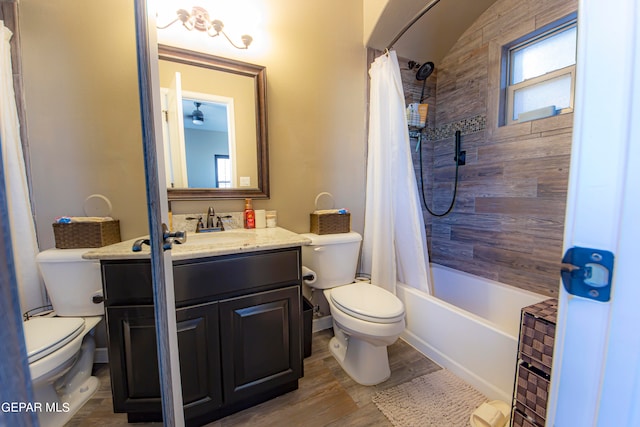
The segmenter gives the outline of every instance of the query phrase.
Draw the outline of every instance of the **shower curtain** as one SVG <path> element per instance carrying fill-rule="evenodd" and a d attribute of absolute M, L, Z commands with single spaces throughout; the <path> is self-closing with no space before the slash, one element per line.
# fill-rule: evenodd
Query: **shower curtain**
<path fill-rule="evenodd" d="M 389 51 L 376 59 L 370 69 L 370 109 L 365 217 L 365 223 L 362 256 L 362 270 L 371 275 L 371 282 L 394 293 L 397 281 L 430 293 L 428 268 L 429 264 L 424 223 L 411 155 L 408 130 L 400 71 L 395 51 Z"/>
<path fill-rule="evenodd" d="M 31 208 L 25 170 L 25 166 L 19 130 L 19 125 L 13 85 L 13 79 L 10 48 L 11 31 L 4 26 L 4 22 L 0 20 L 0 141 L 4 166 L 5 180 L 9 213 L 9 221 L 21 309 L 22 314 L 28 310 L 44 306 L 44 291 L 38 271 L 35 258 L 38 252 L 35 230 Z"/>

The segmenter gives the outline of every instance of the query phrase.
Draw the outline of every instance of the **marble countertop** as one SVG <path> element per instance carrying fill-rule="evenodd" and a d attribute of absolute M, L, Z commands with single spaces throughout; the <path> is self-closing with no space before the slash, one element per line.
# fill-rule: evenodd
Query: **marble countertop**
<path fill-rule="evenodd" d="M 309 239 L 298 234 L 282 228 L 250 229 L 238 229 L 221 232 L 193 234 L 189 233 L 184 244 L 174 244 L 171 252 L 173 261 L 179 260 L 199 258 L 230 254 L 240 253 L 307 245 L 311 243 Z M 82 255 L 86 259 L 116 260 L 121 259 L 148 259 L 150 255 L 149 245 L 142 245 L 142 252 L 132 252 L 132 245 L 138 238 L 125 241 L 91 250 Z M 147 235 L 140 238 L 148 238 Z"/>

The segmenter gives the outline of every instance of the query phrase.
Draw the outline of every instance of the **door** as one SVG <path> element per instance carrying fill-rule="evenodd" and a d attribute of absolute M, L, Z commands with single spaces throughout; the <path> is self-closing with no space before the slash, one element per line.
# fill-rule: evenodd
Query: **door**
<path fill-rule="evenodd" d="M 142 130 L 150 237 L 152 277 L 158 357 L 162 398 L 163 423 L 168 426 L 184 426 L 184 421 L 179 362 L 172 264 L 170 252 L 163 250 L 165 236 L 162 226 L 168 223 L 168 203 L 164 172 L 164 165 L 161 121 L 153 112 L 159 112 L 161 103 L 157 62 L 158 57 L 155 18 L 155 10 L 151 7 L 147 9 L 147 0 L 134 0 L 135 10 L 136 39 Z"/>
<path fill-rule="evenodd" d="M 640 292 L 635 273 L 640 237 L 638 192 L 640 181 L 637 164 L 640 160 L 640 35 L 636 27 L 640 19 L 640 7 L 637 0 L 614 0 L 607 2 L 596 0 L 581 0 L 579 5 L 576 104 L 569 190 L 565 228 L 565 249 L 575 246 L 611 251 L 615 256 L 610 301 L 602 302 L 571 295 L 561 288 L 548 419 L 557 427 L 592 426 L 640 426 L 640 407 L 637 403 L 640 392 L 640 334 L 636 332 L 640 319 L 640 312 L 637 308 Z"/>
<path fill-rule="evenodd" d="M 220 302 L 220 318 L 224 398 L 227 405 L 296 381 L 301 375 L 301 325 L 300 288 L 298 285 L 226 300 Z"/>
<path fill-rule="evenodd" d="M 178 328 L 178 339 L 180 351 L 180 367 L 185 416 L 190 419 L 205 416 L 222 406 L 222 386 L 220 360 L 220 347 L 218 311 L 218 302 L 213 302 L 177 310 Z"/>
<path fill-rule="evenodd" d="M 107 316 L 110 340 L 110 355 L 121 356 L 111 361 L 111 377 L 114 400 L 114 411 L 136 414 L 160 414 L 161 408 L 157 353 L 149 349 L 156 349 L 157 343 L 153 307 L 149 306 L 107 307 Z M 180 354 L 180 368 L 185 418 L 190 419 L 199 417 L 218 409 L 222 403 L 222 394 L 220 372 L 220 355 L 218 321 L 218 302 L 177 309 L 177 330 Z"/>

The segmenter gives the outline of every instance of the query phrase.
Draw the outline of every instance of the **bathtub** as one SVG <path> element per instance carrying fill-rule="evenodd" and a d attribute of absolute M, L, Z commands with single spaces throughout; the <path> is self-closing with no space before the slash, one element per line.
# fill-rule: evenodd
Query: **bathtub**
<path fill-rule="evenodd" d="M 548 297 L 523 290 L 436 264 L 431 264 L 432 285 L 435 296 L 428 295 L 420 290 L 400 284 L 396 287 L 397 296 L 405 303 L 407 327 L 401 338 L 440 365 L 466 381 L 489 398 L 511 402 L 515 371 L 520 317 L 520 308 L 544 300 Z"/>

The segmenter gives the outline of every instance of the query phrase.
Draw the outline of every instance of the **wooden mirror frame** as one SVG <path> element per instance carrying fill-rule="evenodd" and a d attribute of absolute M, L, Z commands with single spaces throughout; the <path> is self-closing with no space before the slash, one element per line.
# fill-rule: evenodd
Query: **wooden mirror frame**
<path fill-rule="evenodd" d="M 167 188 L 168 200 L 203 200 L 252 198 L 257 199 L 268 199 L 270 194 L 269 183 L 266 95 L 266 67 L 202 53 L 165 45 L 158 45 L 158 59 L 245 76 L 253 79 L 255 91 L 256 113 L 256 139 L 258 178 L 257 188 Z"/>

